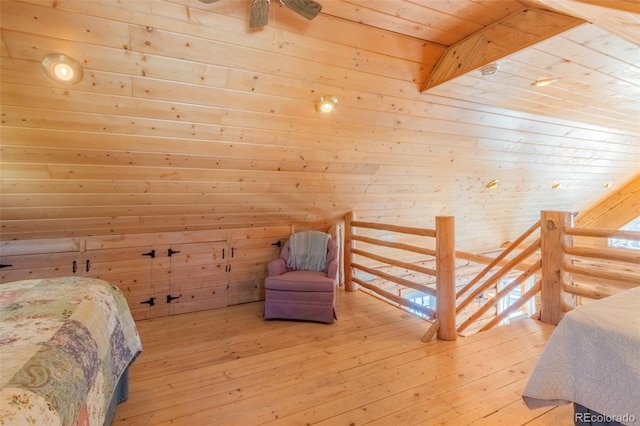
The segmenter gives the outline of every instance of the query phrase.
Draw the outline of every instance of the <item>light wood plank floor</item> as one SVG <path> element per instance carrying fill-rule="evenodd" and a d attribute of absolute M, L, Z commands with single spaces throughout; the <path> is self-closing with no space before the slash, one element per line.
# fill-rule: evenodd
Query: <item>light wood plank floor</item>
<path fill-rule="evenodd" d="M 350 293 L 339 291 L 337 312 L 339 321 L 331 325 L 312 323 L 262 320 L 262 302 L 138 322 L 144 350 L 131 369 L 130 399 L 118 407 L 114 425 L 339 425 L 559 425 L 573 425 L 571 406 L 549 409 L 529 410 L 520 399 L 521 392 L 553 328 L 530 319 L 452 342 L 434 341 L 427 343 L 419 341 L 427 328 L 427 323 L 362 292 Z"/>

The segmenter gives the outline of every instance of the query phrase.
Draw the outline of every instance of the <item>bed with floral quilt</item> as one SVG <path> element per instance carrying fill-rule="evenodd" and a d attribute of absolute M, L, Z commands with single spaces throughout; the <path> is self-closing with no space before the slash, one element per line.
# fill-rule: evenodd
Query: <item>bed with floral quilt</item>
<path fill-rule="evenodd" d="M 117 287 L 103 280 L 84 277 L 64 277 L 18 281 L 0 285 L 0 425 L 102 425 L 110 423 L 116 404 L 127 397 L 126 373 L 128 368 L 142 350 L 140 338 L 123 294 Z"/>

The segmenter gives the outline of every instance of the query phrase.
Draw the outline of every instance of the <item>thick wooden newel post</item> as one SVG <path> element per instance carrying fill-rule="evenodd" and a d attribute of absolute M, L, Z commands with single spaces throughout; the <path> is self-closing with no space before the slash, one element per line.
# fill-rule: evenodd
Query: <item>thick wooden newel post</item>
<path fill-rule="evenodd" d="M 437 338 L 444 340 L 456 340 L 457 336 L 455 320 L 456 316 L 455 299 L 455 241 L 454 218 L 450 216 L 438 216 L 436 219 L 436 318 L 439 323 Z"/>
<path fill-rule="evenodd" d="M 345 217 L 345 228 L 344 255 L 343 259 L 345 276 L 344 279 L 346 291 L 358 291 L 358 284 L 353 281 L 353 270 L 351 266 L 353 261 L 353 257 L 352 250 L 354 242 L 352 238 L 354 230 L 350 223 L 356 219 L 355 214 L 352 210 L 351 212 L 347 213 Z"/>
<path fill-rule="evenodd" d="M 565 260 L 567 256 L 564 251 L 564 247 L 571 244 L 571 237 L 565 234 L 565 227 L 572 227 L 572 215 L 566 212 L 545 211 L 541 213 L 541 252 L 542 270 L 541 293 L 541 304 L 540 321 L 557 326 L 564 313 L 562 299 L 562 292 L 563 282 L 568 279 L 564 266 Z"/>

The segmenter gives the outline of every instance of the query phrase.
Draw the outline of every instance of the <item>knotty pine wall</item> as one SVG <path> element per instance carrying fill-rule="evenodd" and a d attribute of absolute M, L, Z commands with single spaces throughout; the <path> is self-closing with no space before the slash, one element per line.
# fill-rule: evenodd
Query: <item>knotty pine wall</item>
<path fill-rule="evenodd" d="M 498 108 L 466 100 L 461 93 L 422 94 L 418 91 L 446 46 L 322 15 L 310 23 L 280 9 L 265 29 L 251 32 L 247 27 L 249 2 L 225 1 L 212 6 L 193 0 L 159 1 L 1 1 L 2 159 L 0 208 L 2 241 L 288 226 L 323 229 L 353 210 L 359 219 L 433 228 L 435 215 L 455 215 L 458 248 L 468 250 L 487 250 L 513 239 L 537 220 L 541 209 L 580 211 L 608 194 L 639 170 L 640 146 L 636 133 Z M 69 54 L 85 65 L 85 79 L 75 87 L 58 84 L 44 76 L 39 62 L 45 55 L 56 52 Z M 327 93 L 339 97 L 338 109 L 330 115 L 318 115 L 313 103 Z M 501 181 L 500 189 L 490 191 L 484 185 L 495 178 Z M 554 180 L 564 181 L 561 190 L 550 189 Z M 611 190 L 602 188 L 606 181 L 614 182 Z"/>
<path fill-rule="evenodd" d="M 574 220 L 576 227 L 593 228 L 600 228 L 619 229 L 631 222 L 640 216 L 640 173 L 624 183 L 604 199 L 593 205 L 578 214 Z M 586 245 L 597 245 L 601 246 L 607 244 L 607 239 L 599 238 L 596 239 L 583 237 L 574 237 L 575 244 Z"/>

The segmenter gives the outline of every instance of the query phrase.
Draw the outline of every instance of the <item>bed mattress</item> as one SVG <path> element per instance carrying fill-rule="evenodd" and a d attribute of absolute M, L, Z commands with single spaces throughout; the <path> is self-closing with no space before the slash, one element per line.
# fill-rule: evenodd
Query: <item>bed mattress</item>
<path fill-rule="evenodd" d="M 59 278 L 18 281 L 0 285 L 0 425 L 103 425 L 116 387 L 122 375 L 142 350 L 141 342 L 124 296 L 116 286 L 101 280 L 82 277 Z"/>

